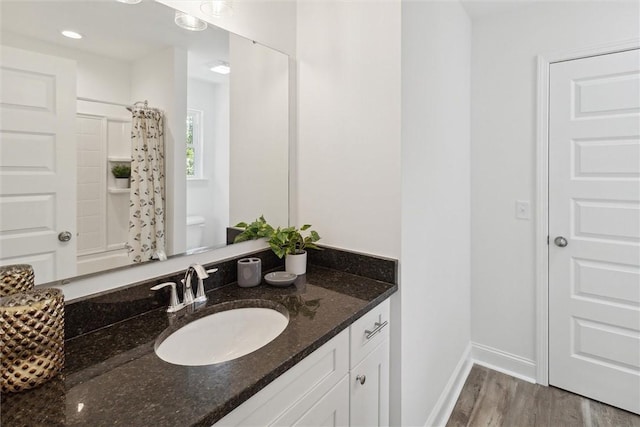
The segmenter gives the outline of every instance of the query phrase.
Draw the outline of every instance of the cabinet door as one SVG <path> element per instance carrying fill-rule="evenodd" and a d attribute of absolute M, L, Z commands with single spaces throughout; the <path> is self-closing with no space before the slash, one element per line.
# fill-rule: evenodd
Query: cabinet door
<path fill-rule="evenodd" d="M 349 402 L 348 398 L 349 388 L 349 376 L 345 375 L 341 381 L 322 397 L 305 412 L 301 416 L 297 413 L 296 408 L 292 408 L 273 424 L 273 426 L 328 427 L 347 426 L 349 421 Z"/>
<path fill-rule="evenodd" d="M 387 339 L 368 355 L 363 361 L 350 371 L 350 426 L 387 426 L 389 422 L 389 340 Z"/>

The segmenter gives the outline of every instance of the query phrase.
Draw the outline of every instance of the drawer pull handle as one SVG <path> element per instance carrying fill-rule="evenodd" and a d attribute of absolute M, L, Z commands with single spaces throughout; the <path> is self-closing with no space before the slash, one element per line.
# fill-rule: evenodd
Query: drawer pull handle
<path fill-rule="evenodd" d="M 373 330 L 365 330 L 364 332 L 366 335 L 366 340 L 370 339 L 382 330 L 388 323 L 387 321 L 382 322 L 384 323 L 375 322 L 374 325 L 375 326 Z"/>
<path fill-rule="evenodd" d="M 361 385 L 364 385 L 366 380 L 366 376 L 364 375 L 359 375 L 357 376 L 356 377 L 356 381 L 360 382 Z"/>

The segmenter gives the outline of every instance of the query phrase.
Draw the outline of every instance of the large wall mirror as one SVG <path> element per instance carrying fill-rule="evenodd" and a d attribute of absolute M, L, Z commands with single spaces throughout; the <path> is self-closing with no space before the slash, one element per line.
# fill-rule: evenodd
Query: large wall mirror
<path fill-rule="evenodd" d="M 128 253 L 131 189 L 120 187 L 111 169 L 132 164 L 132 106 L 161 112 L 164 132 L 164 252 L 167 256 L 215 249 L 226 245 L 226 228 L 240 221 L 253 220 L 263 213 L 272 224 L 288 225 L 289 103 L 288 57 L 284 54 L 211 25 L 199 32 L 178 27 L 176 11 L 152 0 L 129 4 L 114 0 L 97 2 L 6 0 L 1 3 L 0 42 L 2 46 L 0 100 L 0 265 L 24 263 L 33 264 L 39 284 L 137 264 Z M 75 31 L 83 38 L 64 37 L 63 30 Z"/>

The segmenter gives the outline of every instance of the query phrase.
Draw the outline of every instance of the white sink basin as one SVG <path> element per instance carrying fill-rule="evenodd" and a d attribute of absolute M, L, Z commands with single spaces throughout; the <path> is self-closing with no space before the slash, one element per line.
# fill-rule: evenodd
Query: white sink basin
<path fill-rule="evenodd" d="M 156 346 L 155 352 L 162 360 L 174 364 L 188 366 L 198 366 L 209 365 L 231 360 L 252 352 L 264 346 L 280 335 L 287 325 L 289 320 L 287 316 L 274 309 L 251 307 L 233 309 L 212 314 L 189 323 L 174 332 Z"/>

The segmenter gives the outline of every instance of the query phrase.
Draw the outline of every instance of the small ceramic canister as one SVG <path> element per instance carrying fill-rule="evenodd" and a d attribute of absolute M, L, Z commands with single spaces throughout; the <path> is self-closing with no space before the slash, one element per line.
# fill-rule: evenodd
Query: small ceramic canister
<path fill-rule="evenodd" d="M 237 267 L 238 285 L 241 287 L 251 287 L 259 285 L 261 282 L 261 259 L 257 258 L 245 258 L 238 260 Z"/>

